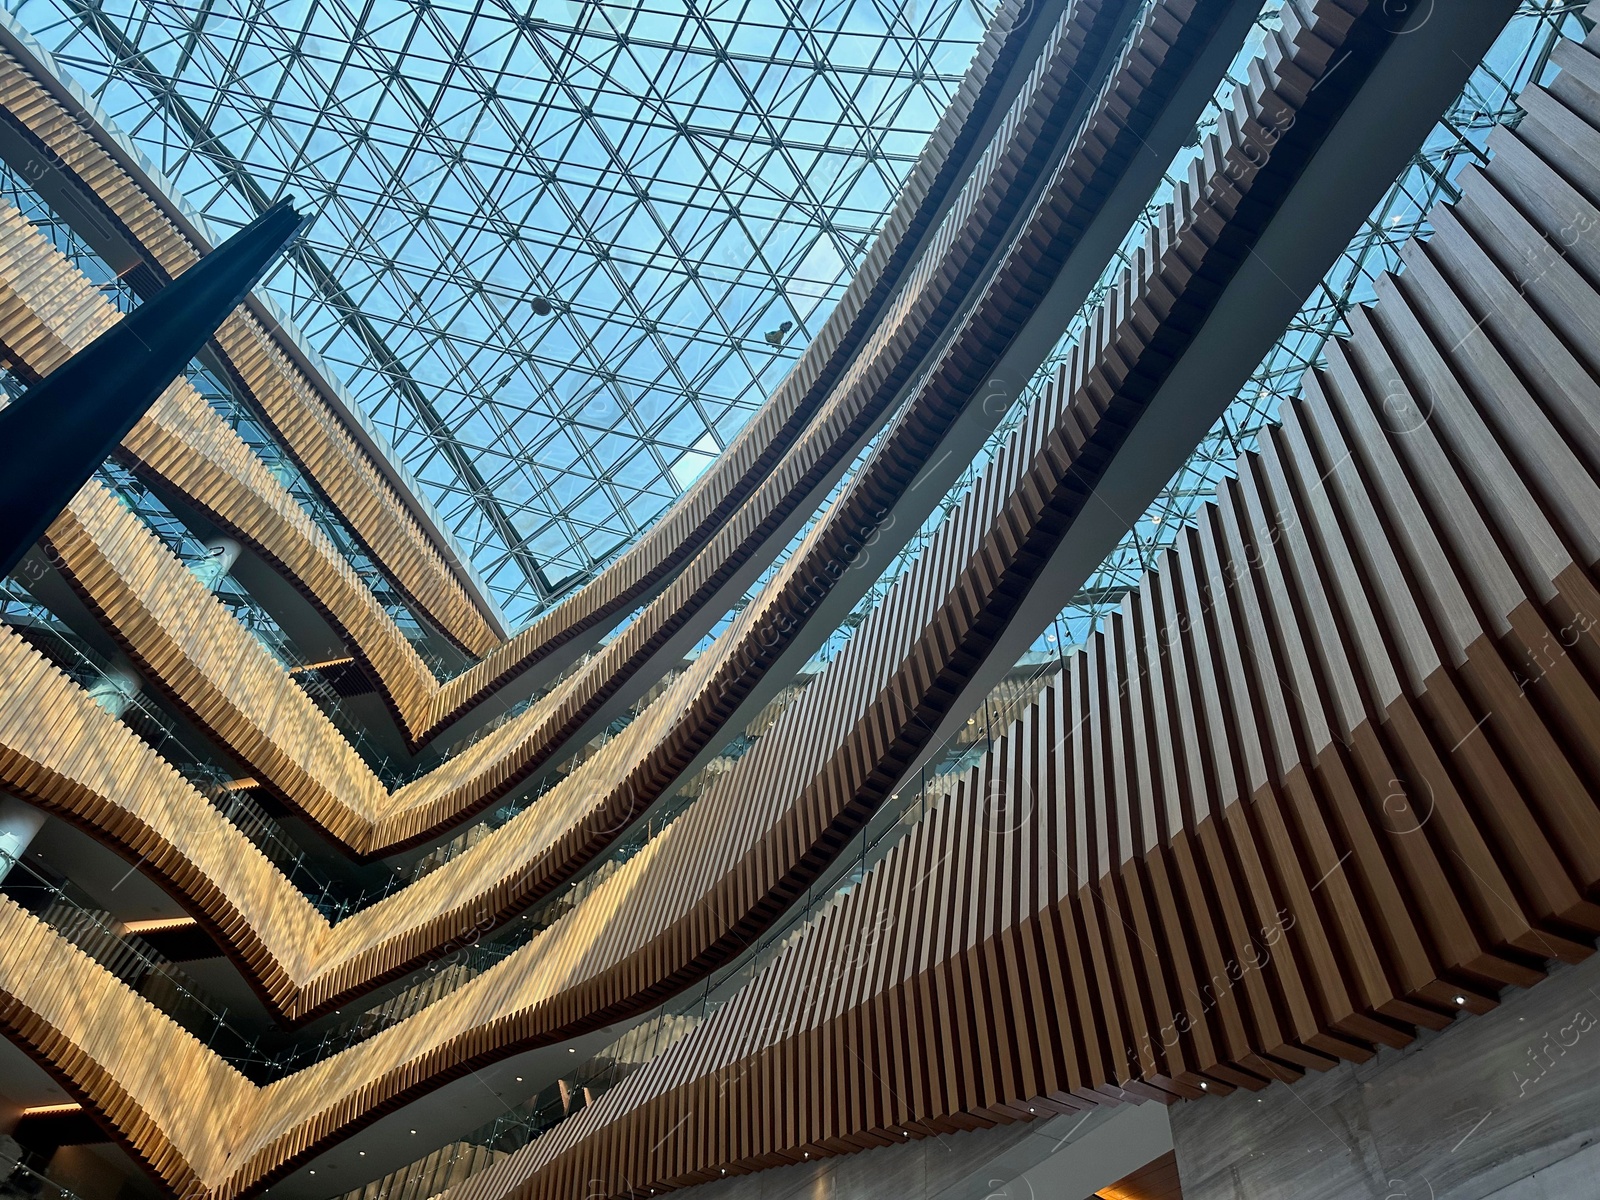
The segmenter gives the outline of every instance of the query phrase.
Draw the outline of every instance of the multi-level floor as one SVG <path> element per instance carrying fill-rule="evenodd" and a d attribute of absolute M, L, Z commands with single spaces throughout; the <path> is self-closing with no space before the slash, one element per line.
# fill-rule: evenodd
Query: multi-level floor
<path fill-rule="evenodd" d="M 453 1198 L 842 1195 L 1538 1195 L 1592 1175 L 1593 946 L 1600 924 L 1600 240 L 1600 50 L 1571 6 L 1461 0 L 1421 8 L 1340 0 L 1004 0 L 837 302 L 746 424 L 649 529 L 509 629 L 454 533 L 327 365 L 267 298 L 251 297 L 55 521 L 0 596 L 0 1014 L 7 1188 L 28 1194 Z M 205 254 L 212 229 L 24 27 L 0 16 L 0 354 L 15 396 Z M 74 10 L 116 52 L 104 91 L 162 70 L 111 17 Z M 312 247 L 299 268 L 351 299 Z"/>

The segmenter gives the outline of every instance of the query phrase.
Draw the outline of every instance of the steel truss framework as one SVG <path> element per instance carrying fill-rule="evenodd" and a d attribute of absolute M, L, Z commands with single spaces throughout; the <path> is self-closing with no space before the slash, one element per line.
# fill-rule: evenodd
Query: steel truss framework
<path fill-rule="evenodd" d="M 317 492 L 279 443 L 262 417 L 198 358 L 190 363 L 185 375 L 189 383 L 250 446 L 338 548 L 436 674 L 443 674 L 446 666 L 428 641 L 429 630 L 416 616 L 381 569 L 372 560 L 336 509 Z M 0 163 L 0 202 L 15 207 L 121 311 L 131 311 L 141 301 L 133 288 L 116 274 L 71 228 L 70 223 L 44 201 L 28 182 Z M 0 397 L 21 392 L 25 385 L 0 373 Z M 174 551 L 185 560 L 204 551 L 192 537 L 193 547 Z M 237 584 L 224 584 L 224 595 L 237 590 Z"/>
<path fill-rule="evenodd" d="M 1455 196 L 1452 180 L 1461 164 L 1482 155 L 1489 128 L 1516 119 L 1509 97 L 1528 79 L 1540 77 L 1552 42 L 1576 23 L 1567 4 L 1527 4 L 1497 45 L 1466 91 L 1253 376 L 1239 399 L 1144 518 L 1155 533 L 1139 527 L 1062 617 L 1074 642 L 1110 607 L 1208 494 L 1235 454 L 1252 443 L 1257 431 L 1270 421 L 1279 398 L 1293 391 L 1304 368 L 1318 360 L 1326 337 L 1342 329 L 1347 312 L 1370 296 L 1371 281 L 1383 270 L 1396 268 L 1399 244 L 1425 226 L 1424 216 L 1436 200 Z M 692 1019 L 683 1011 L 662 1012 L 646 1035 L 627 1044 L 628 1066 L 640 1062 L 677 1038 Z M 1020 707 L 1034 696 L 1039 682 L 1010 680 L 990 697 L 988 727 L 1003 724 L 1010 706 Z M 856 610 L 864 613 L 911 560 L 925 539 L 918 538 Z M 988 747 L 988 733 L 976 730 L 957 738 L 949 750 L 963 762 Z M 861 858 L 826 885 L 845 892 L 861 881 L 868 837 L 861 834 Z M 597 1093 L 620 1075 L 621 1054 L 609 1060 L 604 1080 L 579 1073 L 584 1089 L 593 1081 Z M 977 474 L 977 462 L 926 526 L 931 531 Z M 568 1113 L 564 1104 L 559 1114 L 542 1109 L 519 1135 Z M 697 1003 L 702 1016 L 715 1002 L 710 979 Z M 506 1117 L 495 1122 L 496 1138 L 509 1128 Z M 1124 262 L 1119 258 L 1108 270 L 1107 283 Z M 840 628 L 846 638 L 857 622 L 853 619 Z M 924 780 L 917 795 L 938 789 Z M 469 1135 L 468 1150 L 478 1147 L 478 1135 Z M 212 401 L 222 408 L 227 397 L 218 393 Z M 1171 171 L 1175 177 L 1184 164 L 1182 155 Z M 1097 290 L 1085 306 L 1086 311 L 1103 293 Z M 1077 331 L 1074 326 L 1062 343 L 1067 346 Z M 1196 133 L 1204 134 L 1210 125 L 1204 119 Z M 1152 207 L 1168 193 L 1160 189 Z M 1052 649 L 1070 640 L 1062 635 Z"/>
<path fill-rule="evenodd" d="M 1347 313 L 1374 298 L 1372 287 L 1383 274 L 1400 270 L 1400 249 L 1414 236 L 1428 233 L 1427 215 L 1437 204 L 1460 198 L 1454 180 L 1468 162 L 1485 160 L 1488 136 L 1496 126 L 1516 124 L 1520 114 L 1513 98 L 1530 81 L 1546 78 L 1551 49 L 1562 37 L 1584 38 L 1576 16 L 1582 5 L 1533 0 L 1520 8 L 1464 90 L 1255 371 L 1235 401 L 1152 505 L 1008 678 L 991 693 L 963 729 L 881 813 L 796 909 L 764 936 L 753 954 L 653 1014 L 639 1029 L 521 1107 L 464 1136 L 458 1145 L 390 1174 L 378 1186 L 392 1191 L 455 1171 L 476 1175 L 491 1151 L 511 1152 L 590 1103 L 667 1049 L 721 1007 L 835 898 L 858 887 L 870 862 L 879 860 L 958 779 L 997 746 L 997 737 L 1054 678 L 1066 650 L 1085 642 L 1169 546 L 1277 415 L 1280 403 L 1297 395 L 1304 370 L 1321 363 L 1328 338 L 1348 333 Z M 820 650 L 821 661 L 837 655 L 871 609 L 916 560 L 941 522 L 956 508 L 1025 407 L 1024 396 L 909 543 Z M 1041 389 L 1082 332 L 1082 322 L 1114 283 L 1128 259 L 1119 252 L 1028 391 Z M 1147 220 L 1156 217 L 1188 159 L 1180 154 L 1146 210 Z M 1211 132 L 1237 81 L 1225 81 L 1196 134 Z M 1136 225 L 1123 247 L 1136 247 L 1147 225 Z M 1275 26 L 1277 5 L 1268 5 L 1261 28 Z M 1240 54 L 1240 65 L 1258 50 L 1254 37 Z"/>
<path fill-rule="evenodd" d="M 1584 6 L 1559 0 L 1528 0 L 1508 24 L 1463 91 L 1242 388 L 1237 397 L 1178 472 L 1100 566 L 1035 643 L 1018 669 L 1030 674 L 1056 669 L 1066 651 L 1083 644 L 1171 545 L 1242 454 L 1254 448 L 1259 431 L 1273 423 L 1282 402 L 1298 393 L 1303 372 L 1320 362 L 1327 339 L 1347 332 L 1346 315 L 1372 298 L 1372 285 L 1383 273 L 1400 270 L 1400 250 L 1412 237 L 1429 232 L 1426 216 L 1437 204 L 1458 198 L 1454 180 L 1466 163 L 1486 160 L 1488 134 L 1498 126 L 1515 124 L 1521 114 L 1513 99 L 1527 82 L 1546 76 L 1551 49 L 1563 37 L 1583 38 L 1577 14 Z M 1250 60 L 1261 50 L 1262 34 L 1280 26 L 1281 3 L 1268 4 L 1197 126 L 1192 145 L 1176 157 L 1126 237 L 1029 386 L 935 510 L 818 653 L 819 661 L 831 660 L 953 512 L 1025 412 L 1028 401 L 1046 386 L 1084 332 L 1085 322 L 1117 282 L 1206 135 L 1213 132 Z M 1002 725 L 991 700 L 973 719 Z M 952 747 L 952 761 L 961 760 L 962 747 Z"/>
<path fill-rule="evenodd" d="M 831 0 L 613 4 L 556 0 L 221 2 L 13 0 L 13 11 L 220 231 L 239 224 L 286 191 L 317 218 L 300 251 L 263 284 L 348 384 L 444 517 L 514 627 L 581 582 L 632 542 L 746 422 L 831 310 L 961 77 L 993 7 L 989 0 Z"/>

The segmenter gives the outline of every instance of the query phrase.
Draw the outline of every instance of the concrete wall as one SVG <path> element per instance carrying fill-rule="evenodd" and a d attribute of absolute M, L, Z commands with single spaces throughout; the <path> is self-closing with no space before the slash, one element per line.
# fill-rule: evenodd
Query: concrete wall
<path fill-rule="evenodd" d="M 1345 1065 L 1297 1084 L 1175 1106 L 1169 1114 L 1185 1200 L 1553 1200 L 1600 1199 L 1600 973 L 1600 957 L 1576 967 L 1559 968 L 1532 990 L 1507 992 L 1499 1009 L 1480 1017 L 1463 1016 L 1442 1033 L 1426 1034 L 1404 1051 L 1386 1051 L 1362 1066 Z"/>
<path fill-rule="evenodd" d="M 1157 1104 L 1143 1104 L 938 1137 L 751 1174 L 674 1192 L 674 1200 L 1081 1200 L 1166 1152 L 1172 1145 L 1166 1110 Z"/>

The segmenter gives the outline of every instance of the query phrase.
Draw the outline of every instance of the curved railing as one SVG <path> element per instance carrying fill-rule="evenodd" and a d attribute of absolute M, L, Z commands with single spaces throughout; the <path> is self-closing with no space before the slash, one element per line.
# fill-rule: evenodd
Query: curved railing
<path fill-rule="evenodd" d="M 915 261 L 919 242 L 942 208 L 1010 75 L 1041 5 L 1006 0 L 993 22 L 956 96 L 919 160 L 890 217 L 833 315 L 779 388 L 718 459 L 637 545 L 588 585 L 502 647 L 486 686 L 523 670 L 584 633 L 599 636 L 607 621 L 635 607 L 676 570 L 730 514 L 802 429 Z M 244 309 L 226 319 L 213 345 L 236 384 L 247 391 L 304 472 L 326 495 L 405 593 L 450 636 L 473 654 L 486 654 L 500 641 L 359 439 L 350 434 L 281 328 Z M 204 237 L 129 157 L 12 34 L 0 30 L 0 115 L 41 151 L 41 168 L 60 172 L 143 259 L 135 281 L 152 287 L 180 272 L 205 249 Z M 344 628 L 363 654 L 382 648 L 363 641 L 364 625 Z M 315 592 L 330 615 L 343 616 L 336 592 Z M 254 544 L 265 537 L 258 524 L 246 523 L 236 531 Z M 314 588 L 320 580 L 295 576 L 302 587 Z M 388 685 L 398 690 L 410 681 L 399 675 Z M 373 667 L 393 666 L 380 654 Z"/>
<path fill-rule="evenodd" d="M 181 789 L 163 780 L 160 802 L 139 811 L 123 793 L 117 807 L 146 824 L 146 835 L 162 840 L 163 853 L 141 859 L 194 902 L 198 915 L 212 923 L 271 1005 L 300 1019 L 402 972 L 486 922 L 499 922 L 560 885 L 660 796 L 733 712 L 782 643 L 796 639 L 815 605 L 812 582 L 818 558 L 844 559 L 838 540 L 859 537 L 861 496 L 881 502 L 914 482 L 913 450 L 937 443 L 936 431 L 961 410 L 965 379 L 987 343 L 994 354 L 995 336 L 1044 295 L 1037 281 L 1060 269 L 1077 238 L 1059 223 L 1078 197 L 1099 197 L 1106 186 L 1072 157 L 1081 154 L 1113 179 L 1124 159 L 1104 155 L 1107 136 L 1136 145 L 1210 27 L 1204 18 L 1174 25 L 1160 4 L 1150 8 L 1049 186 L 1035 203 L 1033 225 L 1025 224 L 1004 272 L 989 282 L 987 297 L 1012 297 L 1012 313 L 968 318 L 961 339 L 944 356 L 952 371 L 935 375 L 904 413 L 855 486 L 729 631 L 628 728 L 534 806 L 441 869 L 331 928 L 265 868 L 243 855 L 203 865 L 171 824 Z M 191 671 L 197 688 L 242 687 L 249 676 L 237 664 L 249 648 L 194 635 L 191 654 L 220 656 L 211 669 Z M 562 699 L 557 692 L 420 783 L 430 786 L 491 756 Z M 178 623 L 207 606 L 197 582 L 175 579 L 154 597 Z M 133 852 L 132 841 L 85 817 L 108 786 L 81 780 L 62 810 Z M 143 786 L 138 746 L 105 755 L 134 786 Z M 678 607 L 677 591 L 698 583 L 691 570 L 655 603 L 669 613 Z M 83 728 L 84 740 L 116 737 L 97 721 Z M 287 699 L 264 706 L 272 719 L 292 717 Z M 599 659 L 629 650 L 630 626 Z M 277 744 L 315 746 L 297 727 Z M 142 613 L 118 614 L 112 625 L 131 631 Z M 249 730 L 230 728 L 229 744 L 245 745 Z M 1033 236 L 1040 227 L 1058 229 L 1053 243 Z M 1038 254 L 1039 245 L 1060 247 L 1054 259 Z M 304 751 L 296 768 L 316 767 L 315 759 Z M 100 504 L 100 517 L 116 518 L 116 506 Z M 134 566 L 123 573 L 133 579 L 153 568 Z M 1222 5 L 1195 10 L 1214 20 Z M 308 726 L 322 716 L 305 703 Z"/>
<path fill-rule="evenodd" d="M 1596 202 L 1549 166 L 1531 187 L 1503 175 L 1468 192 L 1372 319 L 1356 313 L 1353 339 L 1198 531 L 1024 723 L 997 763 L 849 894 L 826 937 L 810 937 L 705 1027 L 573 1120 L 467 1185 L 472 1195 L 569 1195 L 576 1179 L 605 1179 L 612 1195 L 794 1160 L 831 1145 L 843 1121 L 864 1141 L 933 1130 L 957 1114 L 1256 1086 L 1490 1004 L 1494 985 L 1537 979 L 1534 958 L 1587 954 L 1569 930 L 1600 931 L 1586 897 L 1600 881 L 1600 814 L 1592 800 L 1600 717 L 1588 648 L 1553 658 L 1520 687 L 1510 670 L 1591 610 L 1600 526 L 1600 459 L 1586 414 L 1600 404 L 1592 370 L 1562 336 L 1595 320 L 1600 299 L 1549 238 Z M 540 936 L 427 1010 L 324 1062 L 257 1089 L 143 1009 L 103 971 L 11 907 L 0 905 L 0 1013 L 15 1038 L 52 1063 L 171 1187 L 220 1197 L 261 1186 L 363 1123 L 476 1064 L 638 1014 L 731 957 L 776 919 L 891 793 L 986 655 L 1159 389 L 1389 42 L 1379 14 L 1323 4 L 1289 12 L 1196 175 L 1157 225 L 1139 264 L 1100 310 L 1072 366 L 1037 400 L 999 458 L 841 654 L 706 796 Z M 29 755 L 43 728 L 124 752 L 99 710 L 0 640 L 33 711 L 4 710 L 0 776 L 41 803 L 94 819 L 175 886 L 218 908 L 207 917 L 259 976 L 312 968 L 313 919 L 280 911 L 268 876 L 227 864 L 234 847 L 178 789 L 135 796 L 143 825 L 116 812 L 107 781 L 157 781 L 156 770 Z M 407 888 L 407 919 L 456 900 L 470 871 L 502 879 L 451 920 L 521 902 L 500 865 L 540 836 L 609 836 L 594 823 L 633 804 L 668 724 L 697 703 L 713 719 L 776 617 L 804 615 L 791 584 L 854 518 L 849 492 L 723 638 L 749 652 L 706 654 L 600 756 L 575 790 Z M 767 1072 L 761 1096 L 799 1096 L 804 1078 L 838 1078 L 838 1095 L 802 1115 L 767 1107 L 732 1140 L 714 1121 L 715 1095 L 745 1068 Z M 327 997 L 406 950 L 351 950 L 382 921 L 380 904 L 337 926 L 341 962 L 317 983 Z M 862 1013 L 884 1031 L 882 1065 L 915 1099 L 890 1102 L 870 1076 L 816 1071 L 858 1040 Z M 1028 1053 L 995 1066 L 977 1035 L 962 1034 L 937 1078 L 916 1074 L 933 1029 L 995 1031 Z M 1393 780 L 1426 780 L 1438 804 L 1423 828 L 1385 828 L 1384 788 Z M 1165 1015 L 1199 979 L 1237 982 L 1167 1045 Z M 1131 895 L 1160 952 L 1144 954 L 1113 919 Z M 1168 12 L 1159 5 L 1132 52 L 1151 62 Z M 1037 987 L 1050 1019 L 988 997 L 1024 995 L 1020 979 Z M 1229 973 L 1263 937 L 1277 950 L 1270 966 Z M 1025 781 L 1041 824 L 1017 827 Z M 1554 457 L 1561 469 L 1537 476 L 1515 466 Z M 183 852 L 154 825 L 180 821 Z M 1002 330 L 1015 317 L 991 308 L 981 319 Z M 855 486 L 880 486 L 875 456 Z M 196 878 L 194 854 L 225 884 Z M 1514 862 L 1483 849 L 1514 843 Z"/>
<path fill-rule="evenodd" d="M 1118 7 L 1084 4 L 1064 18 L 1049 49 L 999 131 L 984 167 L 965 188 L 890 322 L 875 334 L 866 357 L 844 380 L 813 429 L 681 576 L 578 675 L 455 759 L 391 794 L 340 745 L 323 746 L 325 723 L 264 656 L 254 655 L 215 606 L 184 592 L 183 581 L 148 554 L 117 563 L 136 551 L 136 536 L 116 509 L 100 506 L 74 530 L 51 538 L 61 569 L 102 613 L 161 617 L 110 621 L 131 654 L 183 708 L 229 743 L 287 803 L 358 856 L 381 855 L 420 841 L 495 802 L 544 764 L 722 590 L 727 579 L 754 555 L 891 402 L 918 361 L 917 347 L 929 347 L 964 296 L 956 284 L 978 268 L 1006 228 L 997 218 L 1031 187 L 1029 167 L 1046 154 L 1065 120 L 1078 109 L 1082 75 L 1119 23 Z M 1120 164 L 1092 167 L 1103 131 L 1074 143 L 1080 170 L 1108 188 Z M 963 405 L 946 394 L 939 415 L 901 434 L 908 447 L 935 435 Z M 435 691 L 434 707 L 443 713 L 479 673 L 496 671 L 492 659 Z M 1161 88 L 1143 90 L 1125 64 L 1122 88 L 1143 97 L 1141 115 L 1159 109 Z M 1101 193 L 1080 189 L 1085 220 Z M 903 477 L 892 484 L 903 493 L 911 481 Z"/>

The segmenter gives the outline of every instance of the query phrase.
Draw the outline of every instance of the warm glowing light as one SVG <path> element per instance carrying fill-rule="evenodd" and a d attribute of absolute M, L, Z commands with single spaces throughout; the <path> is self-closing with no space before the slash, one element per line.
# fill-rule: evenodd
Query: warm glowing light
<path fill-rule="evenodd" d="M 288 669 L 288 673 L 292 675 L 324 669 L 330 667 L 349 664 L 354 662 L 353 656 L 346 656 L 317 662 L 293 666 Z"/>
<path fill-rule="evenodd" d="M 176 917 L 174 918 L 157 918 L 127 921 L 122 923 L 122 931 L 126 934 L 139 934 L 197 927 L 199 922 L 189 917 Z"/>

